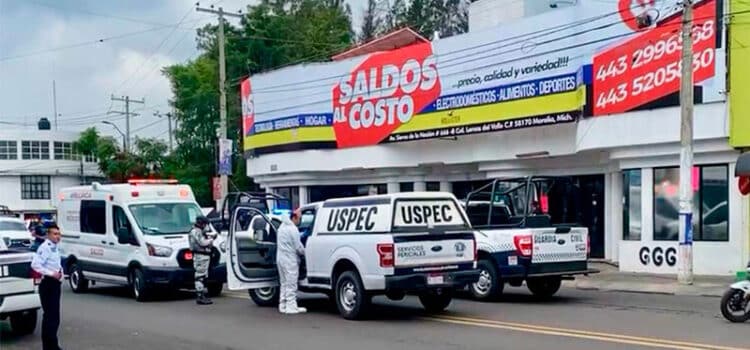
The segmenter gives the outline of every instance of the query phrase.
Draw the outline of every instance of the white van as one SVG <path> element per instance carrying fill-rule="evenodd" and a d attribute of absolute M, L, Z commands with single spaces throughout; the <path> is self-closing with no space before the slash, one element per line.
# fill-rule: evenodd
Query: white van
<path fill-rule="evenodd" d="M 102 185 L 95 182 L 91 185 L 63 189 L 58 195 L 57 201 L 58 221 L 63 236 L 61 244 L 64 271 L 68 274 L 71 288 L 75 293 L 86 292 L 90 281 L 131 286 L 134 297 L 139 301 L 148 300 L 156 286 L 176 289 L 193 287 L 194 277 L 192 254 L 189 249 L 188 234 L 196 219 L 202 213 L 190 187 L 171 180 L 132 180 L 125 184 Z M 207 287 L 210 295 L 219 295 L 226 278 L 226 270 L 221 251 L 225 249 L 223 237 L 219 235 L 213 250 Z"/>

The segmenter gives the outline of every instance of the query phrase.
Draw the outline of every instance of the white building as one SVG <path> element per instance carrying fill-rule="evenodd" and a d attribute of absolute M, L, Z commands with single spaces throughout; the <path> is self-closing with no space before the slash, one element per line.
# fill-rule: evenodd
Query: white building
<path fill-rule="evenodd" d="M 295 205 L 336 196 L 419 190 L 450 191 L 461 197 L 489 179 L 533 175 L 572 175 L 583 191 L 587 204 L 581 216 L 591 235 L 592 257 L 618 262 L 622 271 L 677 273 L 677 200 L 680 124 L 680 109 L 676 105 L 676 88 L 624 108 L 609 108 L 614 104 L 631 102 L 626 98 L 610 103 L 605 89 L 603 102 L 596 98 L 610 80 L 625 79 L 614 73 L 611 77 L 598 61 L 610 52 L 630 54 L 650 42 L 642 38 L 669 28 L 670 18 L 659 18 L 652 30 L 630 32 L 626 17 L 618 28 L 604 34 L 586 27 L 588 14 L 617 13 L 617 2 L 586 0 L 549 2 L 540 0 L 480 0 L 472 5 L 482 11 L 472 11 L 471 33 L 458 37 L 444 38 L 432 43 L 430 54 L 438 57 L 436 66 L 442 90 L 433 104 L 415 108 L 423 112 L 389 130 L 389 135 L 366 145 L 359 142 L 372 135 L 362 134 L 367 119 L 362 102 L 353 113 L 341 117 L 349 107 L 345 102 L 375 101 L 381 96 L 365 91 L 350 98 L 351 89 L 371 90 L 378 79 L 365 79 L 370 69 L 367 56 L 319 66 L 300 66 L 250 77 L 243 91 L 245 121 L 248 176 L 265 188 L 291 198 Z M 729 275 L 745 268 L 750 251 L 750 203 L 738 193 L 734 169 L 740 151 L 730 146 L 730 115 L 725 93 L 726 69 L 723 28 L 707 26 L 717 31 L 715 46 L 704 49 L 714 60 L 705 78 L 697 78 L 694 135 L 695 169 L 693 173 L 694 209 L 694 270 L 696 274 Z M 545 63 L 569 65 L 553 73 L 577 72 L 578 87 L 542 97 L 538 89 L 550 86 L 541 82 L 526 91 L 513 90 L 522 78 L 508 78 L 508 85 L 500 85 L 504 72 Z M 558 29 L 518 43 L 518 53 L 489 54 L 482 60 L 475 57 L 491 50 L 493 41 L 576 21 L 576 38 L 571 42 L 540 43 L 556 35 L 565 36 L 568 29 Z M 721 13 L 720 0 L 697 1 L 696 18 L 709 18 L 708 13 Z M 499 102 L 478 102 L 480 92 L 500 90 Z M 566 110 L 549 101 L 568 97 L 579 102 Z M 625 38 L 588 46 L 588 42 L 612 33 Z M 460 94 L 466 104 L 440 111 L 440 104 L 459 103 L 447 99 Z M 318 73 L 321 92 L 304 92 Z M 545 57 L 533 55 L 544 45 L 559 45 Z M 493 8 L 507 8 L 502 17 L 481 15 Z M 553 122 L 561 115 L 575 115 L 575 122 Z M 294 84 L 296 97 L 286 96 L 285 84 Z M 344 86 L 349 71 L 352 81 L 367 83 Z M 478 81 L 469 91 L 455 88 Z M 552 125 L 525 127 L 551 119 Z M 463 50 L 462 59 L 449 56 Z M 469 120 L 482 120 L 484 124 L 467 124 Z M 468 80 L 454 77 L 467 72 Z M 592 19 L 591 28 L 601 24 Z M 602 66 L 605 77 L 598 79 Z M 501 95 L 509 90 L 507 101 Z M 669 13 L 665 6 L 658 13 Z"/>
<path fill-rule="evenodd" d="M 97 165 L 92 158 L 82 159 L 73 153 L 72 144 L 79 138 L 79 133 L 48 130 L 28 129 L 1 129 L 0 135 L 0 204 L 5 205 L 25 219 L 40 217 L 52 218 L 55 212 L 51 201 L 60 188 L 79 185 L 83 181 L 101 176 Z"/>

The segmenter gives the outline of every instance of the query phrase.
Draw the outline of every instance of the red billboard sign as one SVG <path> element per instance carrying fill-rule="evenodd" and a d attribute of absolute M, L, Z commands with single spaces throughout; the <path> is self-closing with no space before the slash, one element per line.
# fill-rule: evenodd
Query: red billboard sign
<path fill-rule="evenodd" d="M 368 57 L 349 73 L 344 76 L 332 89 L 333 119 L 333 127 L 338 147 L 352 147 L 378 144 L 400 126 L 408 122 L 417 114 L 440 96 L 441 87 L 437 69 L 437 59 L 432 53 L 432 46 L 429 42 L 406 47 L 392 51 L 373 54 Z"/>
<path fill-rule="evenodd" d="M 600 115 L 622 113 L 680 90 L 682 40 L 681 33 L 681 15 L 677 14 L 671 18 L 658 24 L 655 28 L 649 29 L 624 42 L 606 48 L 593 57 L 593 115 Z M 693 83 L 699 83 L 714 76 L 716 55 L 716 0 L 709 0 L 695 6 L 692 34 L 694 44 L 693 67 Z"/>
<path fill-rule="evenodd" d="M 251 83 L 249 77 L 241 82 L 241 97 L 242 117 L 243 135 L 249 135 L 254 123 L 254 106 L 252 96 Z"/>

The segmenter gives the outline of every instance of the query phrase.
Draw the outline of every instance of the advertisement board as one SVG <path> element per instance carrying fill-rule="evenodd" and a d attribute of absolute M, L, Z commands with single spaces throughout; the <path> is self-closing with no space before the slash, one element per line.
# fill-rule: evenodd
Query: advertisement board
<path fill-rule="evenodd" d="M 745 148 L 750 147 L 750 103 L 746 103 L 750 100 L 750 66 L 750 49 L 746 46 L 750 44 L 750 2 L 743 0 L 731 0 L 730 9 L 733 14 L 733 20 L 730 24 L 729 37 L 729 47 L 731 57 L 729 70 L 730 74 L 729 80 L 730 118 L 730 145 L 736 148 Z"/>
<path fill-rule="evenodd" d="M 673 105 L 679 86 L 680 16 L 680 0 L 648 1 L 621 0 L 609 2 L 582 0 L 575 6 L 554 10 L 494 28 L 335 62 L 300 65 L 252 76 L 241 84 L 245 151 L 257 154 L 301 149 L 355 147 L 498 131 L 575 122 L 580 117 L 616 114 L 638 109 Z M 717 22 L 721 0 L 696 1 L 694 33 L 696 52 L 695 81 L 698 86 L 698 103 L 722 99 L 724 58 Z"/>

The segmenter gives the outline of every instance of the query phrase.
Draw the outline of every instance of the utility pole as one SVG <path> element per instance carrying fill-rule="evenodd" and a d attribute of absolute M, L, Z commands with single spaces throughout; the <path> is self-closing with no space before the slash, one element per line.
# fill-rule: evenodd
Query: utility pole
<path fill-rule="evenodd" d="M 168 122 L 169 150 L 171 152 L 173 148 L 173 138 L 172 117 L 175 115 L 171 112 L 163 114 L 162 114 L 157 111 L 155 113 L 154 111 L 154 116 L 161 118 L 165 116 L 168 118 Z"/>
<path fill-rule="evenodd" d="M 681 83 L 680 95 L 681 117 L 681 127 L 680 137 L 681 143 L 679 192 L 680 196 L 679 205 L 679 250 L 678 279 L 679 283 L 689 285 L 693 283 L 693 242 L 692 223 L 693 191 L 692 187 L 693 149 L 693 45 L 692 37 L 693 15 L 692 0 L 683 0 L 682 32 Z"/>
<path fill-rule="evenodd" d="M 54 122 L 55 130 L 58 130 L 58 114 L 57 110 L 56 91 L 56 84 L 55 80 L 52 81 L 53 97 L 53 104 Z"/>
<path fill-rule="evenodd" d="M 217 11 L 212 8 L 206 8 L 196 7 L 197 12 L 204 12 L 218 15 L 219 25 L 218 41 L 219 57 L 219 73 L 220 79 L 219 83 L 220 95 L 220 117 L 219 140 L 219 144 L 227 138 L 226 93 L 226 70 L 225 55 L 224 16 L 242 18 L 244 15 L 224 12 L 223 8 L 219 7 Z M 224 174 L 220 174 L 221 198 L 216 204 L 218 209 L 223 199 L 227 196 L 228 188 L 228 177 Z M 217 165 L 219 160 L 217 156 Z"/>
<path fill-rule="evenodd" d="M 126 121 L 126 129 L 125 148 L 124 150 L 127 154 L 130 150 L 130 116 L 136 116 L 139 114 L 130 112 L 130 103 L 146 104 L 144 99 L 138 100 L 133 100 L 128 96 L 120 97 L 116 97 L 112 94 L 111 99 L 112 101 L 125 102 L 125 111 L 110 111 L 109 113 L 125 115 Z"/>

